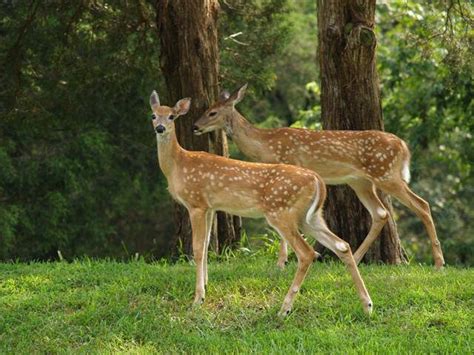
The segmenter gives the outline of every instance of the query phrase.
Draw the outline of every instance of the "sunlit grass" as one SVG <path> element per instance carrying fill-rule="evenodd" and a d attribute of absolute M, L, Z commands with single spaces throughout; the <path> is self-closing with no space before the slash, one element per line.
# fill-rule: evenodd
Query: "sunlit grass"
<path fill-rule="evenodd" d="M 293 261 L 283 273 L 275 267 L 276 258 L 268 255 L 228 257 L 220 262 L 212 261 L 210 265 L 210 283 L 205 304 L 199 309 L 191 307 L 194 284 L 194 266 L 184 262 L 173 265 L 163 263 L 147 264 L 141 261 L 126 263 L 87 260 L 69 263 L 0 264 L 0 353 L 19 353 L 71 351 L 118 353 L 164 353 L 269 352 L 394 353 L 474 353 L 474 270 L 449 268 L 437 273 L 431 266 L 361 266 L 361 271 L 375 305 L 374 314 L 369 318 L 364 315 L 348 274 L 340 263 L 314 263 L 295 304 L 294 310 L 285 321 L 277 318 L 277 312 L 297 267 Z"/>

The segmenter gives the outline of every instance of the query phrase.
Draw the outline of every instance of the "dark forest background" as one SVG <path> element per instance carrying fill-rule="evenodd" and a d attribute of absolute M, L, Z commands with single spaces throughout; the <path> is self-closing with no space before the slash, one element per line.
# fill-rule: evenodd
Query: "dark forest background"
<path fill-rule="evenodd" d="M 0 260 L 56 259 L 59 251 L 68 259 L 81 256 L 127 258 L 138 253 L 148 259 L 166 257 L 175 246 L 169 245 L 174 226 L 171 201 L 157 163 L 155 136 L 151 128 L 148 98 L 153 88 L 158 91 L 163 102 L 169 104 L 160 65 L 160 43 L 156 27 L 156 9 L 154 1 L 6 1 L 0 1 Z M 469 1 L 394 1 L 379 2 L 376 13 L 377 55 L 385 129 L 406 140 L 412 152 L 412 189 L 430 202 L 447 263 L 474 264 L 474 179 L 472 175 L 474 114 L 473 92 L 474 52 L 473 7 Z M 220 74 L 221 88 L 234 89 L 248 81 L 250 89 L 238 109 L 261 127 L 287 126 L 321 128 L 320 91 L 317 60 L 317 13 L 315 0 L 228 0 L 220 2 L 219 25 Z M 430 258 L 429 246 L 422 223 L 407 210 L 394 203 L 400 237 L 409 256 L 421 261 Z M 244 229 L 250 237 L 269 234 L 262 222 L 244 221 Z M 231 156 L 243 158 L 238 151 L 231 146 Z"/>

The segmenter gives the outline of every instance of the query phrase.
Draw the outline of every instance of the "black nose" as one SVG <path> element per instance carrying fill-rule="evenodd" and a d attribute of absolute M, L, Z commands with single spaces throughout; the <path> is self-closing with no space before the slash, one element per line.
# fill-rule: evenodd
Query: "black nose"
<path fill-rule="evenodd" d="M 199 127 L 195 125 L 194 124 L 192 128 L 193 132 L 197 132 L 199 129 Z"/>
<path fill-rule="evenodd" d="M 157 133 L 161 133 L 160 134 L 164 132 L 165 131 L 165 127 L 162 125 L 158 125 L 155 129 Z"/>

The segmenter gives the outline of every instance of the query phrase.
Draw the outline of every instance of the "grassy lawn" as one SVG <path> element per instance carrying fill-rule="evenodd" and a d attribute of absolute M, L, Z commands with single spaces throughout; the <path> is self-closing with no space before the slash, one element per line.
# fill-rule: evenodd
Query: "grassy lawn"
<path fill-rule="evenodd" d="M 450 267 L 439 273 L 430 266 L 361 266 L 361 272 L 374 302 L 374 314 L 369 318 L 363 312 L 348 274 L 340 263 L 314 263 L 295 303 L 293 312 L 283 321 L 276 315 L 295 271 L 294 261 L 282 272 L 276 269 L 276 257 L 258 256 L 233 258 L 223 262 L 210 262 L 210 283 L 205 304 L 199 310 L 191 307 L 194 284 L 194 267 L 186 262 L 171 266 L 159 263 L 149 264 L 142 262 L 119 263 L 107 261 L 84 261 L 62 263 L 0 264 L 0 353 L 80 352 L 173 353 L 261 352 L 344 353 L 474 353 L 474 269 L 461 269 Z"/>

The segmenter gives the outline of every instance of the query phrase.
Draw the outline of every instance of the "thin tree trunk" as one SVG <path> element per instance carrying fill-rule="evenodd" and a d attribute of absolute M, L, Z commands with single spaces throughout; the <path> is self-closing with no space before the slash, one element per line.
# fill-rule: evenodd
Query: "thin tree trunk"
<path fill-rule="evenodd" d="M 176 121 L 177 136 L 180 143 L 184 148 L 191 150 L 209 151 L 222 155 L 228 155 L 225 134 L 221 131 L 213 135 L 195 136 L 192 132 L 192 125 L 209 105 L 218 97 L 218 79 L 219 59 L 217 29 L 217 20 L 219 8 L 217 0 L 158 0 L 156 5 L 157 15 L 156 21 L 160 39 L 160 52 L 161 68 L 166 82 L 167 92 L 163 95 L 171 105 L 181 98 L 188 97 L 192 98 L 191 108 L 188 114 Z M 171 248 L 175 250 L 181 244 L 185 253 L 191 256 L 192 248 L 191 228 L 188 214 L 185 208 L 176 203 L 175 208 L 175 218 L 176 230 L 175 235 L 171 242 Z M 240 236 L 240 223 L 235 224 L 232 216 L 222 213 L 217 213 L 217 224 L 213 234 L 213 243 L 216 249 L 224 245 L 234 243 Z"/>
<path fill-rule="evenodd" d="M 321 89 L 322 121 L 324 129 L 353 130 L 375 129 L 384 130 L 375 58 L 376 38 L 374 31 L 375 0 L 334 0 L 328 1 L 318 0 L 319 59 L 321 80 Z M 329 226 L 334 232 L 349 242 L 354 252 L 369 232 L 371 222 L 370 215 L 360 202 L 353 191 L 348 186 L 335 186 L 328 189 L 329 193 L 325 216 Z M 369 250 L 365 257 L 365 261 L 381 261 L 389 263 L 399 263 L 404 259 L 394 220 L 390 218 L 378 239 Z M 379 193 L 388 210 L 393 214 L 390 198 Z"/>

